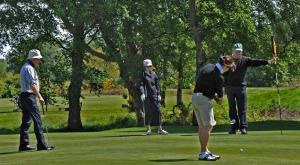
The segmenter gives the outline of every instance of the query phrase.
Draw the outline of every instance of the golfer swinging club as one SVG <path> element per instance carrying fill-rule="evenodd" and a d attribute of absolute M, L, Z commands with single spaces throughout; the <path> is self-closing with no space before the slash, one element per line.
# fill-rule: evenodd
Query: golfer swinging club
<path fill-rule="evenodd" d="M 208 64 L 201 68 L 200 73 L 197 79 L 193 95 L 192 96 L 192 103 L 196 118 L 198 123 L 199 139 L 201 147 L 199 156 L 198 160 L 214 161 L 220 158 L 220 156 L 214 154 L 208 150 L 208 143 L 211 131 L 216 122 L 214 119 L 214 114 L 211 100 L 214 99 L 219 104 L 221 104 L 223 100 L 223 89 L 222 89 L 224 81 L 222 74 L 235 66 L 233 62 L 233 58 L 230 56 L 221 56 L 218 63 L 214 65 L 215 64 Z"/>
<path fill-rule="evenodd" d="M 20 76 L 20 80 L 21 92 L 20 99 L 22 110 L 22 123 L 20 129 L 20 138 L 19 151 L 26 151 L 36 149 L 29 146 L 29 128 L 33 120 L 34 123 L 34 131 L 36 136 L 37 142 L 37 150 L 51 150 L 55 148 L 47 144 L 44 137 L 43 132 L 42 122 L 40 112 L 36 101 L 36 97 L 38 97 L 40 104 L 43 106 L 45 102 L 39 91 L 40 87 L 39 81 L 37 73 L 35 69 L 41 62 L 42 57 L 40 51 L 35 49 L 29 51 L 28 57 L 26 63 L 22 66 Z"/>
<path fill-rule="evenodd" d="M 145 59 L 143 62 L 145 69 L 142 73 L 141 78 L 140 85 L 141 99 L 143 103 L 144 107 L 143 106 L 145 113 L 144 111 L 145 125 L 147 130 L 146 135 L 150 135 L 152 134 L 151 129 L 151 124 L 158 127 L 158 131 L 157 133 L 161 135 L 165 135 L 169 133 L 168 132 L 162 129 L 162 116 L 160 108 L 161 95 L 160 94 L 159 80 L 158 77 L 154 71 L 153 72 L 154 68 L 150 59 Z"/>

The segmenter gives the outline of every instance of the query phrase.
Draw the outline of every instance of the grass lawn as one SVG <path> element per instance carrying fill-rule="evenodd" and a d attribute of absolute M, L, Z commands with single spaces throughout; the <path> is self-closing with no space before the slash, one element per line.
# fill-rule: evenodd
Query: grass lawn
<path fill-rule="evenodd" d="M 54 151 L 30 152 L 18 152 L 18 129 L 20 124 L 21 112 L 13 112 L 14 106 L 8 99 L 0 99 L 0 165 L 5 164 L 9 165 L 20 164 L 25 165 L 70 164 L 74 165 L 99 164 L 136 164 L 140 165 L 147 164 L 211 164 L 197 160 L 197 155 L 199 151 L 199 144 L 196 132 L 196 127 L 188 126 L 168 126 L 164 127 L 171 133 L 166 136 L 144 136 L 144 128 L 136 127 L 110 130 L 98 132 L 56 132 L 66 127 L 68 112 L 64 111 L 66 105 L 60 104 L 56 106 L 50 106 L 47 115 L 47 124 L 50 129 L 50 144 L 55 145 L 56 149 Z M 218 105 L 215 106 L 215 116 L 218 124 L 214 129 L 210 142 L 210 150 L 223 157 L 213 164 L 230 165 L 263 165 L 267 164 L 278 165 L 295 165 L 300 164 L 300 122 L 298 117 L 290 121 L 278 122 L 280 121 L 264 121 L 266 113 L 262 110 L 275 105 L 277 96 L 276 89 L 272 88 L 248 88 L 248 104 L 249 134 L 247 135 L 228 135 L 225 131 L 229 128 L 227 116 L 228 116 L 228 108 L 226 98 L 224 102 L 225 111 Z M 94 97 L 89 96 L 84 99 L 81 115 L 83 124 L 85 128 L 99 128 L 93 130 L 100 130 L 119 127 L 127 127 L 135 124 L 123 123 L 121 119 L 129 116 L 131 122 L 134 121 L 134 114 L 129 114 L 126 109 L 121 108 L 121 104 L 127 103 L 121 96 L 108 96 Z M 295 110 L 299 112 L 300 102 L 300 89 L 282 89 L 281 93 L 283 105 L 290 110 Z M 166 102 L 166 108 L 163 108 L 164 113 L 169 115 L 175 102 L 175 95 L 168 94 Z M 184 101 L 187 105 L 190 101 L 191 94 L 185 91 L 184 97 Z M 30 135 L 32 147 L 36 144 L 35 137 L 32 130 L 32 125 Z M 255 118 L 250 118 L 253 111 L 256 116 Z M 280 128 L 284 129 L 283 135 L 280 135 Z M 167 115 L 165 120 L 170 120 Z M 240 149 L 245 150 L 240 153 Z M 120 123 L 115 126 L 114 123 Z M 255 108 L 251 109 L 254 104 Z"/>
<path fill-rule="evenodd" d="M 0 135 L 0 164 L 15 165 L 15 164 L 30 165 L 51 165 L 70 164 L 74 165 L 103 164 L 136 164 L 140 165 L 147 164 L 210 164 L 213 162 L 205 162 L 196 160 L 199 149 L 198 138 L 195 132 L 196 127 L 179 127 L 169 126 L 167 128 L 170 134 L 166 136 L 160 136 L 156 135 L 148 136 L 143 136 L 144 128 L 128 128 L 97 132 L 69 133 L 50 133 L 50 142 L 56 146 L 56 150 L 48 151 L 17 152 L 18 142 L 18 135 Z M 277 165 L 296 165 L 300 163 L 300 159 L 299 155 L 300 151 L 300 131 L 285 131 L 283 135 L 276 131 L 250 131 L 248 135 L 229 135 L 225 132 L 219 132 L 213 133 L 210 142 L 210 150 L 221 156 L 221 159 L 212 163 L 220 165 L 264 165 L 268 164 Z M 32 145 L 35 145 L 35 138 L 31 133 Z M 243 148 L 243 152 L 239 151 Z"/>

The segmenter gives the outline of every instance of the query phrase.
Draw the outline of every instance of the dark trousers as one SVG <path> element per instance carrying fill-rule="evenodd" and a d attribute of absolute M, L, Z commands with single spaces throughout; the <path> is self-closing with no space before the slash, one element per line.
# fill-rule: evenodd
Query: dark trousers
<path fill-rule="evenodd" d="M 36 100 L 36 96 L 34 94 L 30 93 L 21 93 L 20 98 L 21 105 L 22 109 L 22 123 L 20 127 L 20 147 L 24 146 L 29 145 L 29 129 L 32 122 L 33 120 L 34 124 L 34 130 L 36 137 L 37 143 L 37 147 L 40 148 L 47 146 L 45 139 L 43 135 L 43 130 L 41 117 Z"/>
<path fill-rule="evenodd" d="M 237 87 L 227 86 L 225 89 L 227 95 L 229 106 L 229 116 L 231 121 L 234 120 L 236 121 L 235 124 L 232 124 L 231 129 L 235 130 L 239 129 L 243 129 L 243 128 L 247 129 L 247 121 L 246 117 L 247 107 L 247 103 L 246 86 L 244 87 Z"/>
<path fill-rule="evenodd" d="M 158 100 L 154 98 L 150 97 L 147 97 L 144 102 L 145 118 L 145 125 L 160 126 L 162 122 L 162 115 L 160 109 L 160 104 Z"/>

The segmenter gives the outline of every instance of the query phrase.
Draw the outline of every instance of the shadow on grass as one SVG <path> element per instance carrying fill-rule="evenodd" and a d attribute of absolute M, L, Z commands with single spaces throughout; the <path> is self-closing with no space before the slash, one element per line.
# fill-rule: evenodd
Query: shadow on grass
<path fill-rule="evenodd" d="M 248 122 L 249 127 L 248 130 L 251 131 L 271 131 L 283 129 L 284 130 L 300 130 L 300 121 L 284 121 L 274 120 L 271 120 L 267 121 Z M 198 128 L 197 126 L 168 126 L 166 127 L 165 127 L 169 133 L 181 133 L 185 134 L 180 136 L 194 136 L 189 134 L 189 133 L 193 133 L 197 132 Z M 223 124 L 221 125 L 217 125 L 213 128 L 213 132 L 226 132 L 225 134 L 227 134 L 227 131 L 230 129 L 230 125 L 228 124 Z"/>
<path fill-rule="evenodd" d="M 9 152 L 4 152 L 0 153 L 0 155 L 5 155 L 16 154 L 25 153 L 23 152 L 15 151 L 11 151 Z M 35 152 L 33 151 L 26 151 L 29 152 Z"/>
<path fill-rule="evenodd" d="M 300 130 L 300 121 L 286 121 L 272 120 L 268 120 L 270 121 L 265 121 L 249 122 L 248 124 L 249 126 L 248 131 L 270 131 L 283 129 L 284 130 Z M 94 125 L 86 126 L 81 130 L 74 131 L 70 130 L 66 127 L 56 128 L 52 128 L 48 126 L 49 128 L 49 132 L 93 132 L 122 128 L 136 127 L 137 126 L 133 123 L 128 124 L 120 122 L 121 123 L 113 123 L 109 125 Z M 185 134 L 181 136 L 193 136 L 189 134 L 196 133 L 198 129 L 197 126 L 185 125 L 167 125 L 169 126 L 164 126 L 164 130 L 165 129 L 170 133 L 180 133 Z M 229 124 L 224 124 L 220 125 L 216 125 L 213 130 L 213 132 L 226 132 L 229 130 L 230 126 Z M 19 132 L 19 128 L 10 129 L 6 128 L 0 128 L 0 134 L 18 134 Z M 127 133 L 139 133 L 139 132 L 143 133 L 145 131 L 142 129 L 138 130 L 125 130 L 122 132 Z"/>
<path fill-rule="evenodd" d="M 118 137 L 116 138 L 123 137 L 134 137 L 145 136 L 147 135 L 139 134 L 141 135 L 134 134 L 131 134 L 127 135 L 112 135 L 106 136 L 102 136 L 100 137 L 107 138 L 113 138 Z"/>
<path fill-rule="evenodd" d="M 161 163 L 166 162 L 176 162 L 191 161 L 197 161 L 197 160 L 183 159 L 159 159 L 157 160 L 148 160 L 151 162 L 163 162 Z"/>

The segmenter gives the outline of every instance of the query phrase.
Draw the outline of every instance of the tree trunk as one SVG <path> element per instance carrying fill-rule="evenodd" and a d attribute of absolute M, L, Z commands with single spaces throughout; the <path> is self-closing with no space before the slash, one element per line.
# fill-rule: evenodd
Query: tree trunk
<path fill-rule="evenodd" d="M 182 105 L 183 103 L 182 91 L 183 85 L 183 59 L 184 58 L 180 57 L 177 67 L 178 74 L 178 78 L 177 93 L 177 105 Z"/>
<path fill-rule="evenodd" d="M 136 114 L 137 124 L 140 125 L 144 125 L 144 119 L 142 115 L 143 109 L 143 105 L 141 100 L 140 97 L 141 94 L 139 90 L 140 75 L 141 69 L 139 63 L 142 63 L 142 61 L 137 60 L 137 49 L 135 44 L 130 42 L 126 42 L 127 48 L 127 54 L 128 54 L 127 58 L 122 61 L 122 63 L 119 63 L 120 70 L 120 74 L 125 83 L 125 87 L 128 89 L 129 93 L 132 97 L 132 105 L 134 110 Z"/>
<path fill-rule="evenodd" d="M 140 92 L 138 91 L 136 83 L 130 82 L 129 82 L 125 80 L 126 87 L 128 90 L 130 95 L 132 96 L 133 100 L 132 99 L 133 103 L 133 108 L 135 111 L 137 122 L 138 125 L 140 126 L 144 125 L 144 118 L 142 114 L 143 110 L 144 111 L 142 102 L 140 98 Z M 137 79 L 136 82 L 138 81 Z"/>
<path fill-rule="evenodd" d="M 196 73 L 195 78 L 197 78 L 198 77 L 200 68 L 204 65 L 206 61 L 206 57 L 205 52 L 202 47 L 202 42 L 204 39 L 204 35 L 205 34 L 201 33 L 200 28 L 197 23 L 199 21 L 197 20 L 196 7 L 195 0 L 190 0 L 189 5 L 189 22 L 193 37 L 195 42 L 196 48 Z"/>
<path fill-rule="evenodd" d="M 83 65 L 84 47 L 83 49 L 84 37 L 82 28 L 79 27 L 77 33 L 78 34 L 74 34 L 73 47 L 73 49 L 71 53 L 72 63 L 72 71 L 71 82 L 68 91 L 69 106 L 68 127 L 71 130 L 75 130 L 77 131 L 83 129 L 82 125 L 80 113 L 81 108 L 80 104 L 81 88 L 83 82 L 83 78 L 84 72 Z"/>

